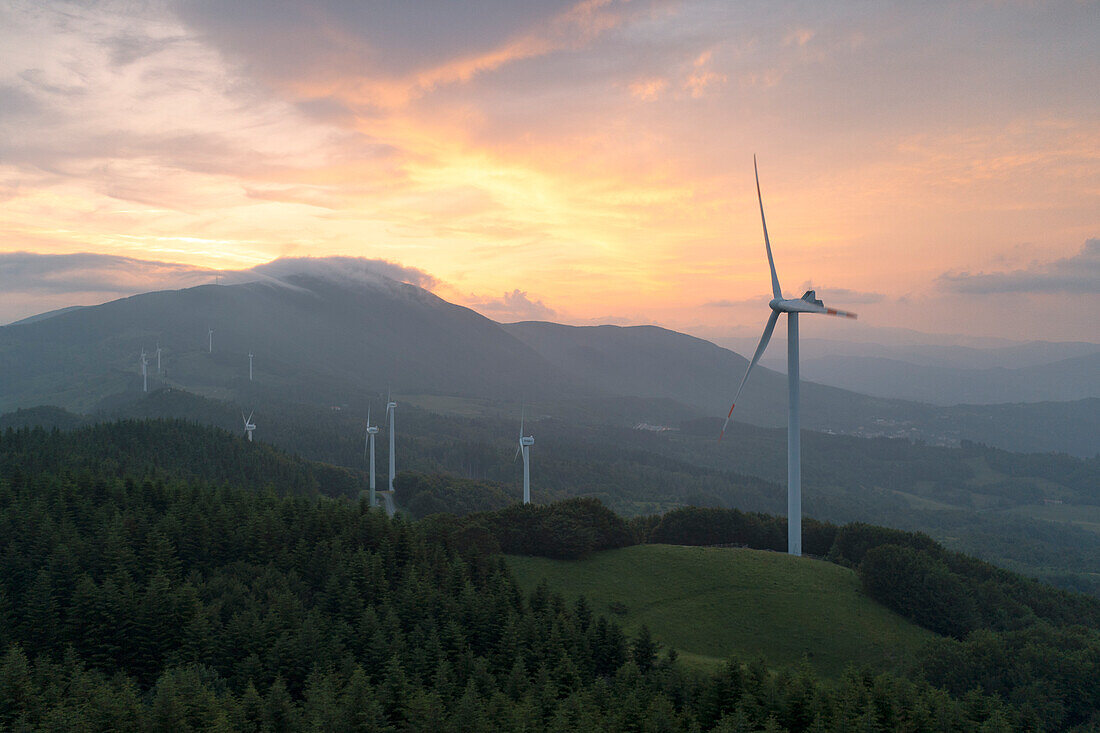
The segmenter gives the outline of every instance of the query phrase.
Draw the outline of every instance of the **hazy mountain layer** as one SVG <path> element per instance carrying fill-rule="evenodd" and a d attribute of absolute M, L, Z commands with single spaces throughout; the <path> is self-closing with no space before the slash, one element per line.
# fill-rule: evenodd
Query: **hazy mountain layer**
<path fill-rule="evenodd" d="M 49 316 L 0 328 L 0 411 L 50 404 L 83 413 L 110 412 L 141 395 L 140 353 L 149 353 L 149 391 L 168 386 L 250 406 L 275 401 L 321 406 L 362 405 L 386 392 L 407 396 L 486 401 L 497 410 L 517 411 L 519 402 L 541 402 L 572 421 L 623 424 L 657 421 L 669 425 L 684 418 L 724 415 L 747 362 L 742 356 L 703 340 L 657 327 L 576 327 L 532 322 L 502 325 L 415 286 L 380 277 L 291 275 L 259 282 L 148 293 L 96 306 L 58 311 Z M 1098 416 L 1090 403 L 1049 403 L 1039 406 L 997 405 L 986 408 L 941 408 L 915 402 L 884 399 L 803 381 L 803 426 L 823 431 L 911 438 L 948 445 L 965 438 L 1019 450 L 1059 450 L 1087 456 L 1097 452 Z M 735 419 L 775 428 L 786 424 L 787 380 L 783 375 L 760 368 L 742 395 Z M 254 353 L 254 381 L 248 379 L 248 353 Z M 208 328 L 214 328 L 212 353 L 208 351 Z M 154 351 L 161 346 L 161 370 Z"/>
<path fill-rule="evenodd" d="M 941 405 L 1055 401 L 1069 401 L 1100 396 L 1100 352 L 1032 366 L 1013 368 L 1002 367 L 975 369 L 925 365 L 889 358 L 835 355 L 806 359 L 801 367 L 802 376 L 807 379 L 884 398 L 907 399 Z"/>

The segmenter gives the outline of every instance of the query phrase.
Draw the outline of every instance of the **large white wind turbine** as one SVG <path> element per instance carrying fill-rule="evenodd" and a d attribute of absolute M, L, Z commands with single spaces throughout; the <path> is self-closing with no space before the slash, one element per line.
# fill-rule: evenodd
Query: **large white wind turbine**
<path fill-rule="evenodd" d="M 735 405 L 752 369 L 756 365 L 766 348 L 780 314 L 786 314 L 788 318 L 788 370 L 789 392 L 788 437 L 788 553 L 801 556 L 801 490 L 799 400 L 799 362 L 798 317 L 800 313 L 823 314 L 856 319 L 856 314 L 825 307 L 812 289 L 798 299 L 785 299 L 782 294 L 775 267 L 767 231 L 756 163 L 754 155 L 754 169 L 764 237 L 771 275 L 772 298 L 769 304 L 772 311 L 758 346 L 741 381 L 722 429 L 723 434 L 730 420 Z"/>
<path fill-rule="evenodd" d="M 378 426 L 372 426 L 370 422 L 370 407 L 368 407 L 368 414 L 367 419 L 365 452 L 369 452 L 369 505 L 372 507 L 376 506 L 376 482 L 375 459 L 375 437 L 379 430 Z"/>
<path fill-rule="evenodd" d="M 244 424 L 244 428 L 249 442 L 253 442 L 253 432 L 256 428 L 256 425 L 251 421 L 255 411 L 251 411 L 247 418 L 245 418 L 242 410 L 242 419 Z"/>
<path fill-rule="evenodd" d="M 530 504 L 530 447 L 534 444 L 534 440 L 533 436 L 523 436 L 524 414 L 521 410 L 521 421 L 517 451 L 514 461 L 521 455 L 523 459 L 523 504 Z"/>
<path fill-rule="evenodd" d="M 395 438 L 394 429 L 395 411 L 398 403 L 388 399 L 387 406 L 387 416 L 389 420 L 389 461 L 388 484 L 388 491 L 393 493 L 394 489 L 393 483 L 395 476 Z"/>
<path fill-rule="evenodd" d="M 143 393 L 147 393 L 147 375 L 148 359 L 144 347 L 141 352 L 140 360 L 143 379 Z"/>

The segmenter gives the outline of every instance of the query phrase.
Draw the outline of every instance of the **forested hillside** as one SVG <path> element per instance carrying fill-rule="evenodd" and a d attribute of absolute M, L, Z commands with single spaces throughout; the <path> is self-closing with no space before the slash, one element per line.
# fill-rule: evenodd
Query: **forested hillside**
<path fill-rule="evenodd" d="M 79 457 L 81 446 L 58 432 L 4 438 L 35 449 L 5 453 L 0 479 L 0 727 L 109 730 L 684 730 L 837 730 L 933 726 L 946 730 L 1003 730 L 1026 725 L 1043 728 L 1043 713 L 978 692 L 947 693 L 917 679 L 851 672 L 835 683 L 821 683 L 807 668 L 795 673 L 770 671 L 761 663 L 735 659 L 713 674 L 689 672 L 644 629 L 628 639 L 616 623 L 594 615 L 584 599 L 563 600 L 541 588 L 525 598 L 498 556 L 433 522 L 409 523 L 348 500 L 193 484 L 167 475 L 136 480 L 111 462 Z M 124 442 L 132 425 L 122 424 L 87 450 L 107 452 L 111 435 Z"/>
<path fill-rule="evenodd" d="M 1083 459 L 1063 454 L 1018 454 L 972 443 L 956 447 L 931 446 L 902 439 L 866 439 L 805 431 L 803 438 L 804 507 L 810 516 L 840 523 L 859 521 L 927 532 L 947 546 L 1067 588 L 1100 595 L 1100 457 Z M 733 422 L 722 444 L 716 442 L 720 421 L 694 420 L 660 433 L 622 427 L 586 424 L 562 417 L 565 406 L 553 403 L 528 407 L 528 422 L 538 441 L 532 452 L 532 490 L 535 502 L 547 502 L 579 495 L 596 497 L 624 516 L 651 514 L 691 504 L 777 513 L 785 511 L 786 433 Z M 502 499 L 518 496 L 521 469 L 513 460 L 519 415 L 502 414 L 499 406 L 481 406 L 475 416 L 435 413 L 398 396 L 397 471 L 447 475 L 491 483 L 498 503 L 464 508 L 470 490 L 436 484 L 434 501 L 426 493 L 418 505 L 404 504 L 418 516 L 443 507 L 450 511 L 498 508 Z M 366 471 L 363 439 L 367 406 L 341 406 L 340 410 L 280 402 L 234 405 L 176 390 L 162 390 L 118 406 L 98 419 L 172 417 L 213 424 L 239 434 L 241 408 L 256 409 L 257 438 L 310 459 Z M 3 416 L 12 423 L 79 424 L 81 418 L 62 411 L 42 409 Z M 377 460 L 381 472 L 388 459 L 388 440 L 379 440 Z M 398 502 L 411 502 L 413 496 L 402 489 Z"/>
<path fill-rule="evenodd" d="M 100 423 L 65 432 L 36 429 L 8 430 L 0 434 L 0 468 L 14 472 L 127 477 L 137 480 L 165 478 L 202 484 L 227 485 L 259 491 L 270 490 L 280 494 L 345 496 L 356 497 L 367 485 L 359 472 L 326 464 L 303 460 L 267 444 L 252 442 L 220 429 L 176 419 L 128 420 Z"/>

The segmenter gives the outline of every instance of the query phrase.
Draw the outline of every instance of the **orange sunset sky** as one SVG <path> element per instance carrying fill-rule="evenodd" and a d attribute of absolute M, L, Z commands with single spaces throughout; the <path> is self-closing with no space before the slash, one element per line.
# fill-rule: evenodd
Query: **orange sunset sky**
<path fill-rule="evenodd" d="M 5 1 L 0 11 L 0 323 L 65 305 L 96 303 L 136 292 L 211 282 L 215 271 L 244 270 L 280 257 L 354 256 L 400 264 L 411 280 L 498 320 L 544 319 L 572 323 L 655 323 L 707 337 L 757 335 L 767 317 L 768 275 L 751 172 L 755 152 L 781 283 L 795 297 L 811 282 L 827 304 L 860 312 L 858 325 L 815 318 L 806 334 L 843 339 L 873 326 L 1010 339 L 1100 340 L 1100 4 L 1086 1 L 917 3 L 631 2 L 269 2 L 265 0 L 72 3 Z"/>

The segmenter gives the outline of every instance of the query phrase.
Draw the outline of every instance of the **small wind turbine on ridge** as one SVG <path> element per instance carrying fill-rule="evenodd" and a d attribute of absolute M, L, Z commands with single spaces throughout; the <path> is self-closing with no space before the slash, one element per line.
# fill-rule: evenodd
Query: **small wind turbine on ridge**
<path fill-rule="evenodd" d="M 244 428 L 249 442 L 253 442 L 253 432 L 256 428 L 256 425 L 251 421 L 255 411 L 250 412 L 247 418 L 244 417 L 244 414 L 242 410 L 242 419 L 244 424 Z"/>
<path fill-rule="evenodd" d="M 208 328 L 208 353 L 212 353 L 212 337 L 214 332 L 214 328 Z"/>
<path fill-rule="evenodd" d="M 387 396 L 387 416 L 389 420 L 389 457 L 388 491 L 392 493 L 394 490 L 393 482 L 395 477 L 395 425 L 394 425 L 397 403 Z"/>
<path fill-rule="evenodd" d="M 157 371 L 158 375 L 162 373 L 161 364 L 161 351 L 162 351 L 158 341 L 156 349 L 157 367 Z"/>
<path fill-rule="evenodd" d="M 369 506 L 373 507 L 376 506 L 376 482 L 375 459 L 375 437 L 379 430 L 378 426 L 372 426 L 370 420 L 370 406 L 368 406 L 367 424 L 365 442 L 365 453 L 369 453 Z"/>
<path fill-rule="evenodd" d="M 148 359 L 144 347 L 141 352 L 140 360 L 143 380 L 143 393 L 147 393 L 147 375 Z"/>
<path fill-rule="evenodd" d="M 513 462 L 522 455 L 523 461 L 523 504 L 530 504 L 530 447 L 534 444 L 534 440 L 533 436 L 524 436 L 523 431 L 525 412 L 525 407 L 521 409 L 521 421 L 517 451 Z"/>
<path fill-rule="evenodd" d="M 757 364 L 767 346 L 780 314 L 786 314 L 788 318 L 788 383 L 789 393 L 788 416 L 788 553 L 797 556 L 802 554 L 801 517 L 800 417 L 799 412 L 799 362 L 798 317 L 800 313 L 829 315 L 854 319 L 856 314 L 825 307 L 821 300 L 816 299 L 815 291 L 809 290 L 800 299 L 785 299 L 782 294 L 776 271 L 767 231 L 756 160 L 754 155 L 754 169 L 765 244 L 770 270 L 773 299 L 768 303 L 772 311 L 763 332 L 762 337 L 737 390 L 719 437 L 720 441 L 732 416 L 733 409 L 753 367 Z"/>

